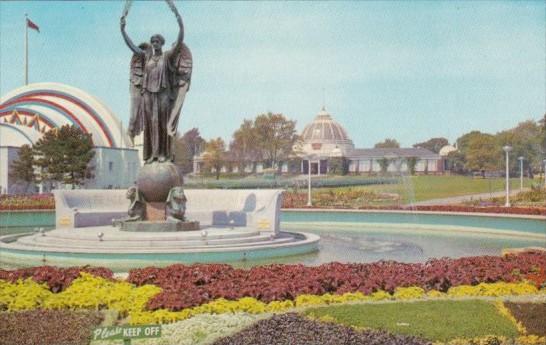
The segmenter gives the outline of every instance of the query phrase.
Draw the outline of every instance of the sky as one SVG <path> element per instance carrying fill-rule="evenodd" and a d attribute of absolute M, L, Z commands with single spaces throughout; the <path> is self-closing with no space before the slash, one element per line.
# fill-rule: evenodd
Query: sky
<path fill-rule="evenodd" d="M 395 138 L 405 147 L 435 137 L 446 137 L 451 142 L 473 129 L 491 133 L 513 127 L 520 121 L 540 119 L 546 111 L 546 1 L 403 1 L 255 1 L 241 2 L 219 1 L 175 1 L 185 25 L 185 43 L 191 48 L 194 63 L 191 88 L 186 98 L 178 129 L 182 133 L 196 126 L 206 139 L 220 136 L 227 141 L 244 120 L 268 112 L 281 113 L 296 121 L 300 131 L 312 120 L 324 104 L 333 117 L 346 128 L 356 147 L 370 147 L 386 138 Z M 29 82 L 59 82 L 80 88 L 102 100 L 127 125 L 129 109 L 129 63 L 131 55 L 120 34 L 119 21 L 124 5 L 123 1 L 0 1 L 0 96 L 24 84 L 24 13 L 40 27 L 40 33 L 29 30 Z M 138 1 L 133 3 L 127 21 L 127 32 L 135 43 L 147 41 L 152 34 L 162 33 L 169 44 L 177 38 L 178 28 L 174 16 L 163 1 Z"/>

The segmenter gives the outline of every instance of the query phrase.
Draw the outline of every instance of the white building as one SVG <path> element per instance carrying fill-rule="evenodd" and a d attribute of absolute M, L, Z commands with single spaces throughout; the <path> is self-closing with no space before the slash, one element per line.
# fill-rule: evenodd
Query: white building
<path fill-rule="evenodd" d="M 30 190 L 25 191 L 23 186 L 15 181 L 9 173 L 11 163 L 18 157 L 18 148 L 25 144 L 33 145 L 45 132 L 67 124 L 79 127 L 83 132 L 91 134 L 95 150 L 95 156 L 90 164 L 94 167 L 94 178 L 85 182 L 85 188 L 126 188 L 134 184 L 141 163 L 138 151 L 130 146 L 128 137 L 124 133 L 122 123 L 107 106 L 98 99 L 82 90 L 66 85 L 55 83 L 36 83 L 19 88 L 8 93 L 0 99 L 0 193 L 11 193 L 31 191 L 38 187 L 33 186 Z"/>
<path fill-rule="evenodd" d="M 283 162 L 279 168 L 281 173 L 294 173 L 308 174 L 309 168 L 311 169 L 311 174 L 320 175 L 334 172 L 339 173 L 344 169 L 346 173 L 355 174 L 373 174 L 380 173 L 382 163 L 388 162 L 387 172 L 398 173 L 404 173 L 408 171 L 408 161 L 415 161 L 415 173 L 444 173 L 444 162 L 440 155 L 423 148 L 373 148 L 367 149 L 355 148 L 353 142 L 344 127 L 333 119 L 330 113 L 323 107 L 312 122 L 306 125 L 301 135 L 302 142 L 294 149 L 296 156 L 289 162 Z M 203 155 L 194 158 L 194 173 L 198 174 L 202 172 L 203 159 Z M 261 172 L 256 167 L 255 172 Z M 245 171 L 252 171 L 251 167 Z M 228 171 L 224 167 L 221 171 Z M 258 168 L 259 163 L 255 163 Z M 341 164 L 343 168 L 339 169 Z"/>

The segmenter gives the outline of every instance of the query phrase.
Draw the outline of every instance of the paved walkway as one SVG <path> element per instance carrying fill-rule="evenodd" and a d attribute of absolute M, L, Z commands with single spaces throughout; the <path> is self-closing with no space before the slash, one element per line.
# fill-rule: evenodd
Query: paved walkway
<path fill-rule="evenodd" d="M 497 191 L 499 192 L 487 193 L 473 194 L 444 198 L 436 199 L 432 199 L 419 202 L 411 203 L 411 205 L 417 206 L 440 205 L 458 204 L 462 203 L 466 201 L 477 200 L 487 200 L 491 198 L 501 197 L 505 196 L 505 191 Z M 517 189 L 511 190 L 510 195 L 513 196 L 519 193 L 521 189 Z M 529 188 L 524 188 L 523 191 L 529 190 Z"/>

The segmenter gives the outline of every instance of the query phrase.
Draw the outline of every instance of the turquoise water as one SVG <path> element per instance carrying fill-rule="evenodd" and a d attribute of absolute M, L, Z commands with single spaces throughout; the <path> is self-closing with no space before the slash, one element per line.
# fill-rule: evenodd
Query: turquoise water
<path fill-rule="evenodd" d="M 449 215 L 427 214 L 417 213 L 413 214 L 407 213 L 390 213 L 352 212 L 313 212 L 299 211 L 295 212 L 289 211 L 284 211 L 281 216 L 281 220 L 288 223 L 295 222 L 320 222 L 353 223 L 396 224 L 416 224 L 421 225 L 469 227 L 493 229 L 501 231 L 507 230 L 534 233 L 546 235 L 546 220 L 542 219 L 535 219 L 464 215 Z"/>
<path fill-rule="evenodd" d="M 205 261 L 227 262 L 242 267 L 273 263 L 299 263 L 314 265 L 332 261 L 347 262 L 371 262 L 381 260 L 394 260 L 404 262 L 422 262 L 432 258 L 483 255 L 500 255 L 504 249 L 541 246 L 546 248 L 546 220 L 497 217 L 387 213 L 320 212 L 282 212 L 281 228 L 285 231 L 299 231 L 319 234 L 321 238 L 318 251 L 309 254 L 263 259 L 258 258 L 235 262 L 227 261 L 225 257 L 207 257 Z M 46 228 L 52 228 L 54 223 L 54 214 L 10 215 L 10 223 L 4 218 L 0 223 L 0 234 L 17 233 L 31 231 L 40 225 Z M 162 266 L 175 262 L 167 257 L 163 258 L 155 257 L 144 261 L 130 255 L 123 255 L 117 259 L 132 261 L 132 267 L 153 265 Z M 90 255 L 84 263 L 105 265 L 116 269 L 115 264 L 109 265 L 98 256 Z M 9 267 L 1 262 L 0 267 Z M 6 214 L 0 214 L 1 219 Z M 208 255 L 203 253 L 204 258 Z"/>

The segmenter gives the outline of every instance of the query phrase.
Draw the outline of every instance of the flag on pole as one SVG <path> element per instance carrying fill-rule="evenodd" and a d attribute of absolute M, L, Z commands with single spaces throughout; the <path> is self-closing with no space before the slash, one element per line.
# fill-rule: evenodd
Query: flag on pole
<path fill-rule="evenodd" d="M 26 21 L 27 19 L 27 27 L 35 30 L 39 32 L 39 27 L 33 22 L 29 19 L 27 17 Z"/>

